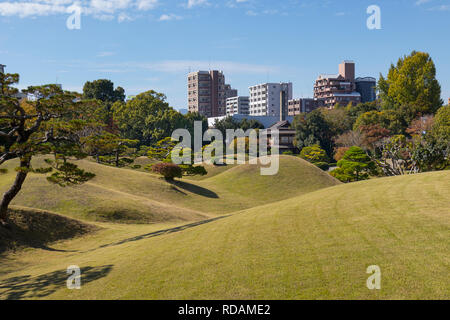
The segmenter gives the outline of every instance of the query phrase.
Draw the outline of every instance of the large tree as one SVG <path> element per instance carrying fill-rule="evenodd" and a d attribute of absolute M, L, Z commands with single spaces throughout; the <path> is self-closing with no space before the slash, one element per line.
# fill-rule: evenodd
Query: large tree
<path fill-rule="evenodd" d="M 113 103 L 117 101 L 125 101 L 125 92 L 122 87 L 118 87 L 114 90 L 114 84 L 111 80 L 103 79 L 98 79 L 100 80 L 95 80 L 91 82 L 89 81 L 84 84 L 83 91 L 83 97 L 86 99 L 96 99 L 105 102 Z"/>
<path fill-rule="evenodd" d="M 321 111 L 317 109 L 310 113 L 297 115 L 294 119 L 292 126 L 296 131 L 296 145 L 300 150 L 308 146 L 318 145 L 327 152 L 327 154 L 331 157 L 333 153 L 334 143 L 332 139 L 334 136 L 329 124 L 323 116 Z"/>
<path fill-rule="evenodd" d="M 166 101 L 166 95 L 151 90 L 140 94 L 126 103 L 121 102 L 117 102 L 112 106 L 113 118 L 121 133 L 123 138 L 135 140 L 139 140 L 140 145 L 145 145 L 149 146 L 156 143 L 161 140 L 172 135 L 173 131 L 177 129 L 188 129 L 193 135 L 194 121 L 201 121 L 203 125 L 203 130 L 207 130 L 207 119 L 196 113 L 184 115 L 173 109 Z"/>
<path fill-rule="evenodd" d="M 399 59 L 396 66 L 392 64 L 386 78 L 381 74 L 378 84 L 383 109 L 390 109 L 399 110 L 407 119 L 408 123 L 419 114 L 433 114 L 442 106 L 443 102 L 441 99 L 441 88 L 439 83 L 436 78 L 436 69 L 433 61 L 428 53 L 413 51 L 410 55 Z"/>
<path fill-rule="evenodd" d="M 125 90 L 121 87 L 114 88 L 114 84 L 111 80 L 105 79 L 98 79 L 100 80 L 89 81 L 84 84 L 83 91 L 83 99 L 94 99 L 98 101 L 98 106 L 95 112 L 97 117 L 105 124 L 108 131 L 112 133 L 117 133 L 117 128 L 113 121 L 112 116 L 111 110 L 112 106 L 115 102 L 125 102 Z"/>
<path fill-rule="evenodd" d="M 17 96 L 18 90 L 13 87 L 19 80 L 19 74 L 0 74 L 0 135 L 1 139 L 0 152 L 0 165 L 11 160 L 18 160 L 19 164 L 15 180 L 12 185 L 3 195 L 0 205 L 0 225 L 7 225 L 8 209 L 11 202 L 20 191 L 29 172 L 47 173 L 56 170 L 52 175 L 46 178 L 51 182 L 64 186 L 81 183 L 90 179 L 94 176 L 80 169 L 74 164 L 67 161 L 71 158 L 80 158 L 84 157 L 80 140 L 87 127 L 97 125 L 93 118 L 92 111 L 96 106 L 91 102 L 81 101 L 79 96 L 61 89 L 55 85 L 34 86 L 22 91 L 26 94 L 32 94 L 36 99 L 32 101 L 22 102 Z M 32 157 L 39 154 L 50 154 L 54 156 L 54 160 L 46 159 L 50 167 L 33 169 L 31 162 Z"/>

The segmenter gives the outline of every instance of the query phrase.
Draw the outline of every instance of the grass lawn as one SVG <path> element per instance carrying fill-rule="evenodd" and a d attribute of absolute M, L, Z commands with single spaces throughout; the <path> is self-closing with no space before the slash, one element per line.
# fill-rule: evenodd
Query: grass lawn
<path fill-rule="evenodd" d="M 270 197 L 273 192 L 272 202 L 240 211 L 208 223 L 180 228 L 175 224 L 155 225 L 99 224 L 103 229 L 83 237 L 52 243 L 51 250 L 29 249 L 2 256 L 0 262 L 0 298 L 61 299 L 328 299 L 449 299 L 450 241 L 450 171 L 379 179 L 343 185 L 338 184 L 308 192 L 285 189 L 285 198 L 277 188 L 266 190 L 255 188 L 260 196 Z M 249 172 L 244 168 L 236 167 L 206 181 L 203 187 L 243 178 Z M 82 290 L 68 290 L 65 285 L 67 267 L 74 264 L 82 267 Z M 369 291 L 366 286 L 366 267 L 378 264 L 382 273 L 381 290 Z M 230 196 L 246 191 L 217 185 L 218 189 Z M 285 183 L 295 183 L 286 175 Z M 253 176 L 257 184 L 264 182 Z"/>
<path fill-rule="evenodd" d="M 152 174 L 100 165 L 90 161 L 78 161 L 80 167 L 96 174 L 95 178 L 89 182 L 80 186 L 63 188 L 48 183 L 43 175 L 30 174 L 25 183 L 22 191 L 13 202 L 13 205 L 48 210 L 68 215 L 74 218 L 90 221 L 137 223 L 156 223 L 197 221 L 288 198 L 297 195 L 335 185 L 340 183 L 319 169 L 303 160 L 295 157 L 281 157 L 280 172 L 275 176 L 267 176 L 263 177 L 259 175 L 259 166 L 253 165 L 232 166 L 220 167 L 212 177 L 199 181 L 183 179 L 171 184 Z M 0 176 L 0 193 L 5 191 L 13 181 L 17 163 L 11 162 L 8 164 L 9 174 Z M 43 162 L 41 157 L 33 163 L 36 168 Z"/>

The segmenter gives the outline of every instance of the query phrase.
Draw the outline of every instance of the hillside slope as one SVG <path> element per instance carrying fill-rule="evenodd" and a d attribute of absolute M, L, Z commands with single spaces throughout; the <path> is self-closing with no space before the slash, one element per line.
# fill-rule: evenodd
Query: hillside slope
<path fill-rule="evenodd" d="M 282 156 L 279 175 L 262 177 L 257 166 L 244 165 L 231 168 L 211 178 L 200 181 L 185 179 L 173 183 L 169 183 L 152 174 L 100 165 L 86 160 L 77 162 L 81 167 L 97 175 L 93 180 L 81 186 L 62 188 L 48 183 L 43 175 L 30 174 L 25 183 L 23 189 L 12 204 L 53 211 L 81 219 L 99 221 L 111 221 L 133 223 L 158 223 L 172 221 L 197 221 L 224 214 L 291 197 L 303 193 L 338 184 L 339 182 L 314 166 L 298 158 Z M 10 173 L 0 176 L 0 192 L 4 191 L 13 180 L 15 162 L 8 163 Z M 42 157 L 34 162 L 37 168 L 42 163 Z"/>
<path fill-rule="evenodd" d="M 448 299 L 450 256 L 450 171 L 378 179 L 328 188 L 252 209 L 215 221 L 196 226 L 153 232 L 107 242 L 103 239 L 95 237 L 83 243 L 84 251 L 77 253 L 48 252 L 39 250 L 18 255 L 14 258 L 12 272 L 0 276 L 0 298 L 20 297 L 25 298 L 80 299 L 280 299 Z M 74 262 L 86 270 L 82 290 L 67 291 L 64 281 L 49 280 L 46 286 L 37 290 L 24 290 L 40 279 L 49 279 Z M 378 264 L 382 273 L 382 289 L 373 291 L 366 288 L 366 267 Z M 72 250 L 79 247 L 80 241 L 58 244 L 57 249 Z M 91 270 L 97 270 L 94 277 Z M 32 268 L 22 267 L 31 264 Z"/>
<path fill-rule="evenodd" d="M 10 208 L 10 224 L 8 228 L 0 228 L 0 255 L 6 251 L 15 250 L 22 247 L 26 247 L 47 248 L 47 245 L 56 241 L 70 239 L 100 230 L 97 226 L 91 225 L 53 213 L 40 210 L 17 207 Z"/>

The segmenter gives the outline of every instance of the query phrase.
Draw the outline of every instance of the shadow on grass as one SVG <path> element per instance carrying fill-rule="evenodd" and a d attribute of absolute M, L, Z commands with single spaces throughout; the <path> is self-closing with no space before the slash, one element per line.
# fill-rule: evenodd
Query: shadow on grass
<path fill-rule="evenodd" d="M 43 298 L 62 288 L 68 290 L 66 286 L 66 282 L 69 276 L 64 269 L 60 271 L 57 271 L 35 277 L 28 275 L 9 278 L 0 282 L 0 299 L 16 300 L 23 299 Z M 93 267 L 85 267 L 81 268 L 81 287 L 85 284 L 102 278 L 108 275 L 112 269 L 113 265 L 105 265 L 107 266 Z"/>
<path fill-rule="evenodd" d="M 183 189 L 184 190 L 201 196 L 209 198 L 218 199 L 219 197 L 216 193 L 208 189 L 187 182 L 181 181 L 177 180 L 179 181 L 174 181 L 170 182 L 173 186 L 174 190 L 175 190 L 182 193 L 186 195 L 186 193 L 178 189 L 179 188 Z"/>
<path fill-rule="evenodd" d="M 215 218 L 201 221 L 181 226 L 149 233 L 126 239 L 113 243 L 110 244 L 106 244 L 99 247 L 97 249 L 120 245 L 125 243 L 138 241 L 141 240 L 155 237 L 167 234 L 178 232 L 212 222 L 228 217 L 229 216 L 223 216 Z M 89 250 L 92 251 L 94 250 Z"/>
<path fill-rule="evenodd" d="M 49 244 L 61 240 L 71 239 L 98 230 L 99 228 L 59 215 L 43 211 L 31 209 L 13 208 L 9 210 L 9 224 L 5 227 L 0 226 L 0 257 L 8 252 L 17 250 L 18 248 L 27 247 L 56 252 L 75 252 L 77 251 L 61 250 L 49 247 Z"/>

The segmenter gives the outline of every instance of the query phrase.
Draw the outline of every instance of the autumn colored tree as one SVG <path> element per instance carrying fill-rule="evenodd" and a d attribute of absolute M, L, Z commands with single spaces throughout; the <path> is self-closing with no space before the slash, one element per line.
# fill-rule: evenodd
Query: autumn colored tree
<path fill-rule="evenodd" d="M 360 131 L 363 136 L 363 143 L 365 147 L 372 152 L 376 154 L 379 150 L 380 141 L 390 136 L 390 130 L 384 128 L 378 124 L 371 124 L 373 125 L 360 126 Z"/>
<path fill-rule="evenodd" d="M 436 76 L 436 70 L 434 62 L 428 53 L 413 51 L 410 55 L 399 59 L 395 67 L 392 63 L 386 78 L 381 74 L 378 84 L 383 109 L 387 109 L 399 111 L 408 122 L 420 115 L 433 114 L 442 106 L 443 102 L 441 99 L 441 88 Z"/>
<path fill-rule="evenodd" d="M 166 163 L 162 162 L 164 163 L 158 163 L 151 166 L 151 170 L 156 173 L 161 175 L 168 181 L 174 181 L 174 178 L 182 178 L 182 171 L 181 167 L 175 164 L 171 163 Z"/>
<path fill-rule="evenodd" d="M 312 146 L 303 148 L 300 154 L 300 157 L 305 160 L 312 163 L 321 162 L 327 162 L 330 160 L 329 159 L 325 151 L 326 150 L 321 149 L 319 145 L 314 145 Z"/>
<path fill-rule="evenodd" d="M 341 160 L 345 154 L 349 149 L 349 147 L 338 147 L 336 150 L 334 155 L 333 158 L 337 161 Z"/>
<path fill-rule="evenodd" d="M 429 116 L 424 116 L 414 119 L 411 123 L 406 132 L 407 133 L 412 136 L 419 136 L 424 135 L 432 129 L 434 122 L 434 116 L 432 115 L 427 115 Z"/>

